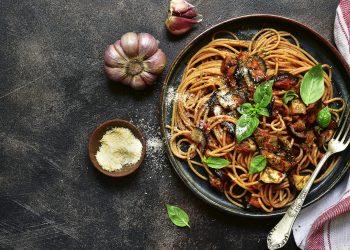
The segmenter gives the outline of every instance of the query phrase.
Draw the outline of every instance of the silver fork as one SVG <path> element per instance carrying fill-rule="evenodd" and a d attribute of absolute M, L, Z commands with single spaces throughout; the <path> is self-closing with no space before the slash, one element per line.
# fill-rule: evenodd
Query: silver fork
<path fill-rule="evenodd" d="M 272 229 L 268 235 L 267 240 L 267 244 L 269 249 L 278 249 L 284 246 L 288 240 L 291 232 L 292 227 L 296 218 L 299 213 L 312 184 L 314 181 L 320 170 L 326 161 L 332 154 L 340 152 L 346 149 L 350 142 L 350 132 L 349 134 L 350 126 L 348 121 L 350 110 L 348 103 L 345 107 L 343 112 L 339 121 L 339 129 L 335 133 L 333 137 L 329 142 L 328 149 L 316 167 L 313 173 L 305 186 L 292 204 L 288 209 L 286 213 L 276 226 Z"/>

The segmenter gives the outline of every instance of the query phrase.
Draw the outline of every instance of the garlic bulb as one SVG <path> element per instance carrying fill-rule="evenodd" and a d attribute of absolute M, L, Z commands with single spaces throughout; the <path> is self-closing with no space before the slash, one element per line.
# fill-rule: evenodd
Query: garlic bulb
<path fill-rule="evenodd" d="M 158 47 L 159 41 L 157 40 L 151 35 L 147 33 L 139 33 L 129 32 L 120 37 L 122 38 L 113 44 L 108 46 L 104 55 L 105 71 L 107 76 L 112 80 L 127 85 L 129 85 L 135 89 L 142 89 L 146 86 L 154 83 L 158 76 L 163 71 L 166 64 L 166 57 L 163 51 Z"/>
<path fill-rule="evenodd" d="M 202 15 L 198 14 L 194 6 L 190 4 L 185 0 L 170 0 L 170 6 L 167 18 L 165 23 L 167 28 L 169 32 L 175 35 L 180 35 L 185 33 L 191 29 L 196 24 L 202 21 Z"/>

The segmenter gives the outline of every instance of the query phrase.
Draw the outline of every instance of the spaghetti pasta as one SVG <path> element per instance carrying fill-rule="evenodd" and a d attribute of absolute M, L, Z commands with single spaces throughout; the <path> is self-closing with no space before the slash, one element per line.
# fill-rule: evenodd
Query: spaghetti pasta
<path fill-rule="evenodd" d="M 173 105 L 171 125 L 167 126 L 171 134 L 170 145 L 172 153 L 177 157 L 187 162 L 188 167 L 201 179 L 209 181 L 210 185 L 222 192 L 229 201 L 235 205 L 244 208 L 254 207 L 269 212 L 289 205 L 294 199 L 323 155 L 328 141 L 336 128 L 339 115 L 345 105 L 343 99 L 339 97 L 333 98 L 332 79 L 332 71 L 329 65 L 323 64 L 324 80 L 324 92 L 320 100 L 306 107 L 297 96 L 293 104 L 283 102 L 283 96 L 292 89 L 298 97 L 300 84 L 305 74 L 318 63 L 311 55 L 301 48 L 297 38 L 288 32 L 271 29 L 262 29 L 250 40 L 241 40 L 231 32 L 225 31 L 214 34 L 212 41 L 200 49 L 189 61 L 184 71 L 181 82 L 178 87 Z M 240 116 L 236 109 L 244 102 L 252 102 L 254 92 L 259 84 L 270 79 L 274 80 L 272 94 L 273 100 L 269 106 L 270 116 L 260 116 L 258 126 L 253 135 L 238 143 L 234 129 Z M 327 128 L 320 130 L 315 121 L 318 112 L 325 106 L 330 106 L 332 121 Z M 263 155 L 267 160 L 267 166 L 263 172 L 249 173 L 252 159 L 258 155 Z M 202 160 L 206 157 L 219 157 L 229 161 L 228 166 L 219 170 L 211 168 Z M 338 160 L 335 156 L 315 182 L 320 182 L 331 172 Z M 200 134 L 203 138 L 194 138 L 194 130 Z M 271 178 L 272 173 L 281 175 L 277 179 Z M 222 34 L 232 36 L 228 38 L 219 38 Z"/>

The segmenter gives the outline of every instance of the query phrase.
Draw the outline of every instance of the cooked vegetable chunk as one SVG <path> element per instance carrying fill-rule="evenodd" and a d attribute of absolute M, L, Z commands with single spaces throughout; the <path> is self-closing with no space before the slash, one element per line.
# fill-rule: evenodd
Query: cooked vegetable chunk
<path fill-rule="evenodd" d="M 310 175 L 303 176 L 301 175 L 293 175 L 293 178 L 294 184 L 297 190 L 300 191 L 304 188 L 306 184 L 310 177 Z"/>
<path fill-rule="evenodd" d="M 266 183 L 277 183 L 275 184 L 281 183 L 286 176 L 286 174 L 284 173 L 282 173 L 269 167 L 267 167 L 262 174 L 260 178 L 260 180 Z"/>

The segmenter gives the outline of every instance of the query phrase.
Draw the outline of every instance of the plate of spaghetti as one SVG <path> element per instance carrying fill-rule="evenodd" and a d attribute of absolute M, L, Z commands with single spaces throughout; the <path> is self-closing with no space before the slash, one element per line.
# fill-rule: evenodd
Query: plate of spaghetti
<path fill-rule="evenodd" d="M 178 174 L 187 186 L 197 195 L 210 204 L 232 214 L 254 217 L 268 217 L 283 214 L 304 186 L 324 153 L 328 142 L 337 128 L 339 116 L 344 108 L 349 95 L 350 70 L 335 48 L 317 33 L 304 25 L 286 18 L 267 15 L 255 15 L 231 19 L 215 26 L 202 33 L 183 49 L 172 64 L 165 81 L 162 94 L 162 131 L 171 163 Z M 349 158 L 336 155 L 328 161 L 313 185 L 304 206 L 318 200 L 339 181 L 349 167 Z M 350 153 L 348 148 L 342 155 L 345 156 Z"/>

